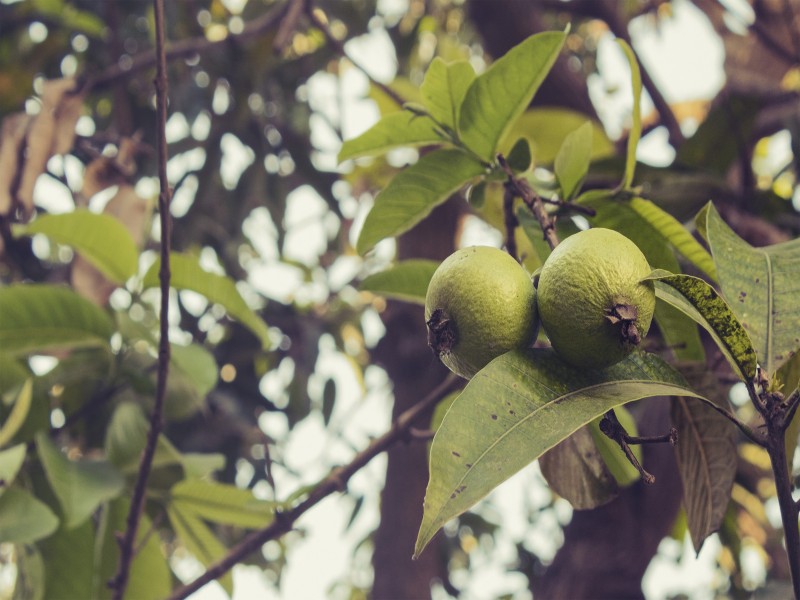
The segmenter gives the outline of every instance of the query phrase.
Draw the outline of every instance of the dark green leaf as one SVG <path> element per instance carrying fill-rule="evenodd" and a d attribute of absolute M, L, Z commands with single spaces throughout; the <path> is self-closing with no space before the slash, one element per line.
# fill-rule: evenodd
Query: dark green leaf
<path fill-rule="evenodd" d="M 484 166 L 474 158 L 459 150 L 451 149 L 442 149 L 423 155 L 418 162 L 399 173 L 377 197 L 374 205 L 367 217 L 357 243 L 357 251 L 363 255 L 382 239 L 404 233 L 426 217 L 432 210 L 469 181 L 485 172 Z"/>
<path fill-rule="evenodd" d="M 123 472 L 129 474 L 138 472 L 141 454 L 145 446 L 149 424 L 140 406 L 136 402 L 122 401 L 116 408 L 106 431 L 105 444 L 106 454 L 110 463 Z M 152 465 L 156 468 L 172 465 L 181 464 L 182 457 L 179 451 L 162 435 L 158 441 Z"/>
<path fill-rule="evenodd" d="M 543 476 L 552 490 L 565 499 L 577 510 L 586 510 L 600 506 L 612 500 L 617 496 L 619 489 L 617 482 L 604 461 L 588 427 L 582 427 L 573 434 L 539 457 L 539 465 Z"/>
<path fill-rule="evenodd" d="M 0 483 L 0 496 L 2 496 L 3 492 L 11 486 L 15 479 L 24 461 L 26 454 L 26 444 L 19 444 L 0 452 Z"/>
<path fill-rule="evenodd" d="M 672 423 L 679 433 L 679 441 L 675 448 L 676 457 L 684 491 L 684 501 L 688 527 L 695 550 L 699 553 L 704 540 L 721 526 L 729 501 L 737 468 L 737 456 L 735 439 L 736 429 L 727 419 L 705 403 L 683 398 L 672 398 Z M 695 389 L 717 403 L 721 403 L 718 380 L 702 366 L 690 373 L 683 372 Z"/>
<path fill-rule="evenodd" d="M 736 235 L 722 220 L 711 202 L 698 216 L 698 229 L 705 233 L 717 267 L 722 292 L 752 340 L 761 365 L 771 376 L 800 349 L 800 297 L 797 293 L 800 268 L 800 239 L 762 248 L 754 248 Z"/>
<path fill-rule="evenodd" d="M 56 243 L 71 246 L 112 282 L 123 283 L 136 273 L 138 265 L 138 251 L 135 243 L 127 229 L 119 220 L 107 214 L 97 214 L 84 209 L 77 209 L 71 213 L 42 215 L 31 223 L 15 225 L 14 230 L 15 236 L 43 234 Z"/>
<path fill-rule="evenodd" d="M 519 138 L 510 151 L 506 158 L 509 165 L 515 172 L 523 172 L 529 169 L 531 164 L 532 158 L 529 143 L 526 138 Z"/>
<path fill-rule="evenodd" d="M 692 362 L 705 362 L 705 350 L 699 335 L 696 322 L 692 319 L 686 316 L 683 312 L 662 300 L 657 298 L 654 319 L 666 345 L 678 360 Z"/>
<path fill-rule="evenodd" d="M 65 287 L 40 284 L 19 284 L 0 288 L 0 346 L 6 354 L 18 355 L 41 351 L 93 346 L 107 346 L 114 329 L 112 321 L 102 309 Z"/>
<path fill-rule="evenodd" d="M 334 378 L 330 378 L 326 380 L 323 391 L 322 402 L 322 409 L 323 421 L 326 427 L 328 426 L 334 408 L 336 397 L 336 384 Z"/>
<path fill-rule="evenodd" d="M 358 137 L 350 139 L 344 142 L 338 156 L 339 162 L 368 155 L 377 155 L 382 154 L 394 148 L 434 144 L 439 144 L 446 141 L 436 130 L 435 124 L 430 118 L 414 114 L 407 110 L 387 114 L 372 127 Z"/>
<path fill-rule="evenodd" d="M 8 444 L 14 437 L 24 423 L 30 410 L 32 399 L 33 383 L 33 379 L 28 379 L 23 385 L 16 397 L 10 413 L 4 422 L 0 426 L 0 449 Z"/>
<path fill-rule="evenodd" d="M 31 374 L 20 359 L 4 352 L 0 352 L 0 397 L 8 391 L 21 386 Z"/>
<path fill-rule="evenodd" d="M 474 70 L 468 61 L 458 61 L 447 64 L 441 58 L 436 57 L 429 66 L 420 89 L 423 100 L 430 115 L 437 121 L 455 131 L 459 120 L 459 112 L 461 104 L 468 88 L 475 78 Z"/>
<path fill-rule="evenodd" d="M 227 552 L 226 548 L 203 521 L 192 512 L 186 512 L 174 503 L 168 503 L 167 510 L 169 520 L 179 539 L 186 547 L 206 568 L 223 557 Z M 233 584 L 232 575 L 230 571 L 217 579 L 228 594 L 232 594 Z"/>
<path fill-rule="evenodd" d="M 172 253 L 170 257 L 171 279 L 170 285 L 174 288 L 180 290 L 192 290 L 204 296 L 211 302 L 221 305 L 231 317 L 238 320 L 252 331 L 260 340 L 264 349 L 270 345 L 267 326 L 261 318 L 248 306 L 236 288 L 234 281 L 229 277 L 205 271 L 200 265 L 197 257 L 180 253 Z M 160 260 L 157 260 L 148 271 L 143 282 L 144 288 L 159 287 L 158 273 L 160 268 Z"/>
<path fill-rule="evenodd" d="M 468 509 L 498 485 L 583 426 L 612 408 L 637 399 L 662 395 L 697 395 L 687 387 L 681 376 L 655 355 L 636 353 L 608 369 L 595 371 L 580 370 L 566 365 L 552 350 L 529 350 L 524 352 L 510 352 L 495 359 L 474 377 L 451 407 L 438 430 L 431 449 L 431 474 L 424 504 L 424 515 L 415 550 L 417 556 L 441 526 L 453 517 Z"/>
<path fill-rule="evenodd" d="M 579 191 L 588 170 L 591 158 L 593 126 L 591 122 L 587 121 L 567 136 L 559 151 L 554 163 L 554 170 L 561 189 L 561 197 L 565 200 L 571 200 Z"/>
<path fill-rule="evenodd" d="M 70 529 L 63 526 L 54 534 L 37 543 L 45 566 L 45 588 L 47 598 L 92 598 L 94 570 L 94 549 L 95 533 L 93 523 L 87 519 L 81 526 Z"/>
<path fill-rule="evenodd" d="M 0 497 L 0 540 L 7 543 L 30 543 L 48 536 L 54 532 L 59 526 L 59 519 L 50 509 L 47 505 L 38 500 L 28 492 L 18 487 L 10 487 Z"/>
<path fill-rule="evenodd" d="M 642 81 L 638 61 L 632 49 L 624 40 L 617 38 L 617 42 L 624 52 L 629 63 L 631 71 L 633 95 L 633 106 L 632 123 L 628 137 L 626 156 L 625 171 L 622 183 L 622 189 L 630 189 L 632 185 L 636 166 L 636 155 L 638 143 L 641 136 L 642 129 L 641 114 L 641 103 Z"/>
<path fill-rule="evenodd" d="M 459 131 L 464 144 L 486 161 L 493 162 L 501 141 L 514 123 L 527 107 L 557 58 L 566 36 L 563 32 L 544 32 L 532 36 L 510 50 L 502 57 L 495 61 L 489 69 L 474 80 L 466 92 L 459 117 Z"/>
<path fill-rule="evenodd" d="M 40 460 L 52 489 L 59 501 L 65 519 L 64 526 L 70 528 L 78 526 L 91 516 L 101 503 L 116 497 L 123 491 L 125 481 L 121 474 L 110 463 L 103 461 L 71 461 L 57 449 L 47 434 L 43 432 L 36 435 L 36 444 Z"/>
<path fill-rule="evenodd" d="M 647 279 L 655 280 L 657 297 L 683 312 L 708 331 L 731 364 L 737 374 L 744 380 L 750 380 L 755 374 L 757 361 L 755 351 L 747 333 L 728 305 L 706 281 L 687 275 L 676 275 L 657 269 Z"/>
<path fill-rule="evenodd" d="M 424 305 L 429 282 L 439 264 L 435 261 L 415 259 L 400 262 L 386 270 L 366 277 L 360 284 L 359 289 L 392 298 Z"/>
<path fill-rule="evenodd" d="M 195 479 L 187 479 L 173 486 L 170 492 L 172 505 L 182 513 L 190 513 L 206 521 L 252 529 L 264 527 L 272 521 L 274 505 L 266 501 L 256 499 L 251 491 L 226 484 Z"/>

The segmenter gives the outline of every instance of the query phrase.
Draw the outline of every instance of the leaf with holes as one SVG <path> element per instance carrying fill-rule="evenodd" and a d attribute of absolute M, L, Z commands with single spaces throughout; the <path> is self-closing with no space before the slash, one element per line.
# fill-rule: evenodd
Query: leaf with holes
<path fill-rule="evenodd" d="M 430 478 L 424 503 L 424 514 L 414 554 L 418 556 L 437 531 L 450 519 L 465 511 L 505 480 L 582 427 L 612 408 L 637 399 L 662 395 L 698 396 L 669 365 L 656 356 L 637 352 L 607 369 L 591 371 L 577 369 L 566 364 L 551 350 L 532 349 L 507 353 L 495 359 L 474 377 L 450 408 L 436 434 L 431 449 Z"/>
<path fill-rule="evenodd" d="M 717 267 L 722 292 L 752 340 L 761 365 L 771 376 L 800 349 L 800 300 L 798 283 L 800 270 L 800 239 L 761 248 L 751 246 L 734 233 L 723 221 L 710 202 L 698 216 L 698 228 L 706 237 Z"/>

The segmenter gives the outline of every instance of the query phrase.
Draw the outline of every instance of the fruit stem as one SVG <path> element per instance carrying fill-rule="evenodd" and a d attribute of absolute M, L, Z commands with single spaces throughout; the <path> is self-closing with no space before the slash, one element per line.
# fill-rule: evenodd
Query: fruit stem
<path fill-rule="evenodd" d="M 605 318 L 613 325 L 620 324 L 620 341 L 625 345 L 629 345 L 638 346 L 641 341 L 641 336 L 636 325 L 636 320 L 638 316 L 638 309 L 634 305 L 618 303 L 607 309 Z"/>

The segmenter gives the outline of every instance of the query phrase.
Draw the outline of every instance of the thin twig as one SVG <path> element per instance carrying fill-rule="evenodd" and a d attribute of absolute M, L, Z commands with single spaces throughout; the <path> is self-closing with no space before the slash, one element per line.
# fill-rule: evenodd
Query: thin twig
<path fill-rule="evenodd" d="M 277 538 L 291 530 L 296 520 L 326 497 L 337 491 L 344 490 L 349 479 L 375 457 L 405 437 L 414 423 L 440 400 L 459 381 L 457 377 L 451 374 L 422 400 L 399 416 L 386 433 L 376 439 L 360 452 L 346 466 L 335 468 L 317 485 L 311 490 L 305 500 L 286 512 L 276 513 L 275 520 L 266 528 L 252 533 L 231 549 L 226 556 L 208 568 L 205 573 L 193 581 L 174 591 L 168 600 L 182 600 L 215 579 L 221 576 L 251 553 L 255 552 L 266 542 Z"/>
<path fill-rule="evenodd" d="M 164 10 L 164 0 L 154 0 L 157 67 L 155 82 L 156 95 L 158 172 L 160 185 L 159 204 L 161 230 L 160 267 L 159 273 L 161 297 L 160 312 L 160 331 L 156 393 L 146 444 L 140 460 L 138 475 L 133 491 L 130 508 L 126 521 L 126 529 L 120 541 L 120 554 L 117 573 L 109 585 L 113 590 L 113 600 L 123 600 L 134 555 L 134 544 L 144 504 L 146 491 L 159 436 L 163 428 L 163 410 L 171 351 L 168 338 L 169 324 L 170 251 L 171 247 L 170 191 L 167 175 L 167 145 L 165 132 L 167 117 L 167 100 L 168 88 L 166 66 Z"/>
<path fill-rule="evenodd" d="M 606 412 L 600 423 L 600 429 L 606 436 L 617 443 L 623 451 L 629 461 L 639 472 L 643 481 L 647 484 L 651 484 L 655 482 L 655 477 L 647 471 L 646 471 L 630 448 L 630 444 L 668 443 L 675 445 L 677 441 L 677 430 L 672 426 L 667 434 L 659 436 L 638 437 L 630 436 L 619 421 L 613 409 Z"/>

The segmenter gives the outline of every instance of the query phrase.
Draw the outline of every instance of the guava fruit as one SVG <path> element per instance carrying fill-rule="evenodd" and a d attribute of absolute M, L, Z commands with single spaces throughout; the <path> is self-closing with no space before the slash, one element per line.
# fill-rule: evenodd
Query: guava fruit
<path fill-rule="evenodd" d="M 457 375 L 469 379 L 494 358 L 513 349 L 528 347 L 535 337 L 537 323 L 535 291 L 528 272 L 508 254 L 494 247 L 474 246 L 458 250 L 443 261 L 433 274 L 426 294 L 425 315 L 428 332 L 428 344 L 444 364 Z"/>
<path fill-rule="evenodd" d="M 646 258 L 633 242 L 618 232 L 602 228 L 591 228 L 568 237 L 555 248 L 542 267 L 537 286 L 538 310 L 542 325 L 554 349 L 565 360 L 575 366 L 585 368 L 603 368 L 619 362 L 635 349 L 648 332 L 655 307 L 655 297 L 653 281 L 641 281 L 652 271 Z"/>

